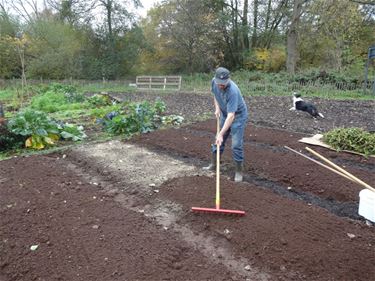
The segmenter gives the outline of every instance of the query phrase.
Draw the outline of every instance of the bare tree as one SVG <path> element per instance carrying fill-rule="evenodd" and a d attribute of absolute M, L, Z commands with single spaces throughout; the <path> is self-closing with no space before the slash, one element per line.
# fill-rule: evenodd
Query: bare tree
<path fill-rule="evenodd" d="M 25 20 L 27 22 L 32 22 L 33 20 L 34 19 L 39 17 L 40 13 L 40 11 L 38 7 L 38 1 L 36 0 L 12 0 L 14 1 L 9 1 L 10 6 L 17 14 L 19 16 Z"/>
<path fill-rule="evenodd" d="M 288 8 L 289 0 L 281 0 L 276 3 L 274 3 L 270 0 L 269 0 L 267 6 L 265 18 L 264 32 L 264 39 L 260 42 L 258 42 L 258 46 L 259 45 L 266 48 L 270 48 L 272 40 L 274 36 L 279 28 L 282 21 L 287 17 L 288 13 Z M 272 8 L 272 4 L 275 4 L 276 8 Z"/>
<path fill-rule="evenodd" d="M 128 6 L 130 1 L 136 8 L 142 5 L 139 0 L 133 0 L 129 1 L 125 0 L 122 1 L 118 0 L 97 0 L 97 7 L 101 7 L 105 9 L 104 10 L 106 21 L 106 27 L 108 28 L 108 32 L 109 38 L 113 37 L 114 28 L 118 28 L 122 29 L 126 25 L 127 21 L 132 18 L 132 14 L 129 11 Z"/>
<path fill-rule="evenodd" d="M 58 12 L 59 19 L 72 25 L 76 24 L 81 21 L 90 21 L 90 13 L 93 11 L 97 4 L 96 5 L 95 1 L 89 0 L 47 0 L 48 6 Z"/>

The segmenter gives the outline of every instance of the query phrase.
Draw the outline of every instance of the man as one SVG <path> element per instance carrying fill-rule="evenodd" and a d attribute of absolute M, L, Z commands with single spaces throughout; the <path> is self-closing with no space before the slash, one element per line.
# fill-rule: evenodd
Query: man
<path fill-rule="evenodd" d="M 243 178 L 243 163 L 244 159 L 243 144 L 243 138 L 248 116 L 247 107 L 245 102 L 238 87 L 230 78 L 230 74 L 229 70 L 223 67 L 218 67 L 215 72 L 215 76 L 212 80 L 211 85 L 211 91 L 214 96 L 215 116 L 220 119 L 220 132 L 217 134 L 215 142 L 211 147 L 211 164 L 203 169 L 208 170 L 214 170 L 216 167 L 216 145 L 220 145 L 220 155 L 224 152 L 225 144 L 230 134 L 232 138 L 232 156 L 235 163 L 235 182 L 241 182 Z"/>

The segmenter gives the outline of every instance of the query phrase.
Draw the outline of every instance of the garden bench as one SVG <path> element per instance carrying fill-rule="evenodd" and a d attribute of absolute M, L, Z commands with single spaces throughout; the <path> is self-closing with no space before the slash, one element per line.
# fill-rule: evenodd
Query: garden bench
<path fill-rule="evenodd" d="M 170 89 L 179 90 L 181 89 L 181 85 L 182 77 L 180 76 L 137 76 L 136 79 L 136 85 L 138 89 L 150 89 L 163 90 Z"/>

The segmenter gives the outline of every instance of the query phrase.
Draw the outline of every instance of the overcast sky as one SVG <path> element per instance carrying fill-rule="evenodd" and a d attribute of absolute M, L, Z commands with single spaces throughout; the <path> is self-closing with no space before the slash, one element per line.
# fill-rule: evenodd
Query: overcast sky
<path fill-rule="evenodd" d="M 154 6 L 154 4 L 161 2 L 161 0 L 141 0 L 141 2 L 143 6 L 143 8 L 139 8 L 135 11 L 132 11 L 139 15 L 143 17 L 144 17 L 147 15 L 147 11 Z M 36 3 L 37 7 L 39 11 L 44 8 L 44 1 L 42 0 L 28 0 L 23 2 L 24 7 L 28 12 L 32 12 L 34 9 L 29 5 L 35 3 Z M 10 10 L 13 10 L 10 5 L 5 5 L 8 6 Z M 12 0 L 5 0 L 5 4 L 6 2 Z M 21 12 L 23 12 L 22 8 L 20 8 Z M 3 2 L 4 0 L 0 0 L 1 1 Z"/>
<path fill-rule="evenodd" d="M 140 16 L 145 17 L 147 14 L 147 10 L 148 10 L 154 6 L 154 4 L 159 2 L 162 0 L 141 0 L 141 2 L 144 8 L 140 9 L 137 10 L 139 11 L 137 11 Z"/>

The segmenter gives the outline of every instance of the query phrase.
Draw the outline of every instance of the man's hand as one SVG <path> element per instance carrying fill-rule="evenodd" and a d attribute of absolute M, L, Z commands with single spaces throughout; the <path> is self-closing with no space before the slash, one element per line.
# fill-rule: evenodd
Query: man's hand
<path fill-rule="evenodd" d="M 220 118 L 220 109 L 216 109 L 215 112 L 215 116 L 217 119 Z"/>
<path fill-rule="evenodd" d="M 223 135 L 219 133 L 216 137 L 216 143 L 215 141 L 216 145 L 222 146 L 221 145 L 223 141 Z"/>

